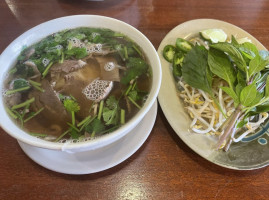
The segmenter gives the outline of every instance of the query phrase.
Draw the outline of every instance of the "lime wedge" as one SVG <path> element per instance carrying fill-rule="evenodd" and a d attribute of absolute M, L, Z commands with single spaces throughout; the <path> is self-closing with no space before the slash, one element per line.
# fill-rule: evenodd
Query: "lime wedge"
<path fill-rule="evenodd" d="M 208 30 L 204 30 L 200 32 L 201 36 L 205 39 L 207 40 L 211 40 L 213 43 L 224 42 L 225 42 L 227 38 L 227 34 L 221 29 L 206 29 Z"/>
<path fill-rule="evenodd" d="M 247 37 L 243 37 L 245 38 L 241 38 L 237 39 L 237 42 L 240 44 L 242 44 L 246 42 L 252 43 L 252 41 Z"/>

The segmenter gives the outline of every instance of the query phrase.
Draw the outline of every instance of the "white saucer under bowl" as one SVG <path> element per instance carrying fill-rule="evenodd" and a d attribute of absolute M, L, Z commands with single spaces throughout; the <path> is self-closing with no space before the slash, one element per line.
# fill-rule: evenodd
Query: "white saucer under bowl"
<path fill-rule="evenodd" d="M 56 172 L 68 174 L 88 174 L 97 172 L 105 170 L 117 165 L 122 162 L 128 158 L 138 150 L 147 139 L 152 129 L 156 119 L 157 111 L 157 99 L 149 111 L 137 126 L 130 132 L 125 136 L 119 140 L 109 145 L 99 149 L 75 153 L 69 153 L 61 151 L 45 149 L 37 147 L 31 146 L 22 142 L 18 141 L 19 144 L 23 151 L 34 161 L 40 165 L 46 168 Z"/>

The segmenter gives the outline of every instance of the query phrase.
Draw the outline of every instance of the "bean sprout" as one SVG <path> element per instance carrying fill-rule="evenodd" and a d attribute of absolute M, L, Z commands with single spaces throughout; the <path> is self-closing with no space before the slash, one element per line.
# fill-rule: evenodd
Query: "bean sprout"
<path fill-rule="evenodd" d="M 194 132 L 200 134 L 206 134 L 218 136 L 224 132 L 217 131 L 225 121 L 226 119 L 214 103 L 211 97 L 201 90 L 193 88 L 180 79 L 177 84 L 181 87 L 180 89 L 179 96 L 185 103 L 186 108 L 188 112 L 192 119 L 190 126 L 190 129 Z M 257 130 L 260 126 L 268 117 L 268 113 L 260 113 L 258 119 L 256 122 L 249 121 L 253 119 L 249 117 L 247 124 L 242 128 L 238 129 L 234 128 L 231 137 L 222 147 L 229 148 L 231 142 L 238 142 L 249 135 Z M 222 90 L 220 87 L 213 87 L 213 93 L 217 95 L 221 107 L 225 115 L 229 116 L 235 111 L 234 102 L 232 98 L 224 92 Z M 219 86 L 225 86 L 225 82 L 221 80 L 218 80 Z"/>

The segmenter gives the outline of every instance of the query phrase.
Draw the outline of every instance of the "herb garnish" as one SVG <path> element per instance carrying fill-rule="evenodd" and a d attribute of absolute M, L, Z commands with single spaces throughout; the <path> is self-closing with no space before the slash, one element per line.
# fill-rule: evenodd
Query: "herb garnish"
<path fill-rule="evenodd" d="M 226 151 L 229 147 L 229 142 L 235 129 L 243 127 L 248 122 L 247 118 L 263 112 L 269 112 L 269 71 L 268 67 L 269 63 L 268 51 L 258 51 L 256 46 L 254 44 L 247 42 L 239 44 L 233 35 L 231 42 L 220 42 L 208 45 L 207 49 L 203 46 L 196 44 L 187 52 L 180 52 L 184 54 L 184 59 L 182 64 L 179 69 L 182 71 L 183 80 L 190 86 L 204 91 L 209 94 L 218 106 L 219 110 L 225 114 L 218 102 L 216 100 L 216 95 L 212 91 L 212 83 L 215 78 L 218 77 L 226 82 L 228 86 L 218 86 L 234 100 L 235 109 L 233 113 L 229 116 L 226 120 L 220 128 L 223 132 L 217 146 L 219 148 L 223 146 Z M 181 50 L 175 47 L 175 55 Z M 173 73 L 176 78 L 182 74 Z"/>

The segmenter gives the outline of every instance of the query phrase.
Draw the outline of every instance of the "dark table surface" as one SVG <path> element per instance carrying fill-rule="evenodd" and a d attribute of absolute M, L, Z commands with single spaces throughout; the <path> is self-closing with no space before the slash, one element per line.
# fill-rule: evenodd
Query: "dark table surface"
<path fill-rule="evenodd" d="M 104 199 L 114 200 L 119 199 L 208 199 L 269 199 L 269 167 L 251 171 L 237 171 L 226 169 L 211 163 L 199 156 L 183 143 L 170 126 L 159 105 L 156 122 L 150 135 L 141 148 L 129 158 L 120 164 L 110 169 L 97 173 L 85 175 L 69 175 L 57 173 L 46 169 L 32 161 L 21 149 L 16 140 L 0 129 L 0 200 L 21 199 L 87 199 L 91 200 Z M 242 1 L 228 0 L 223 1 L 209 0 L 171 0 L 167 1 L 159 0 L 106 0 L 102 2 L 94 2 L 79 0 L 1 0 L 0 5 L 0 53 L 4 50 L 13 40 L 25 31 L 45 21 L 63 16 L 81 14 L 89 14 L 109 16 L 123 21 L 133 26 L 145 34 L 157 49 L 164 36 L 173 28 L 179 24 L 192 19 L 205 18 L 212 18 L 226 21 L 242 28 L 258 39 L 265 47 L 269 48 L 269 0 L 246 0 Z"/>

